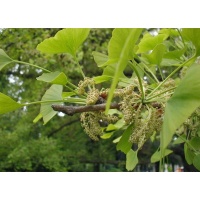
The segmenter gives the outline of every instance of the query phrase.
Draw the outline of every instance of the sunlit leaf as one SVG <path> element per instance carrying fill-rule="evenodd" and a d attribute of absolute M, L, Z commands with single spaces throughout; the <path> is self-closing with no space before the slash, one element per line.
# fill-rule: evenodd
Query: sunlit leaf
<path fill-rule="evenodd" d="M 10 112 L 15 110 L 24 106 L 25 105 L 23 105 L 19 103 L 18 103 L 8 96 L 2 93 L 0 93 L 0 114 L 2 114 Z"/>
<path fill-rule="evenodd" d="M 104 54 L 99 52 L 93 51 L 92 54 L 96 63 L 98 67 L 102 67 L 104 63 L 105 64 L 108 60 L 108 56 Z"/>
<path fill-rule="evenodd" d="M 132 171 L 138 163 L 137 151 L 133 151 L 132 148 L 126 155 L 126 168 L 128 171 Z"/>
<path fill-rule="evenodd" d="M 166 53 L 165 53 L 163 57 L 165 58 L 172 59 L 180 59 L 180 58 L 184 53 L 186 50 L 186 48 L 182 48 L 184 49 L 178 50 L 170 51 Z"/>
<path fill-rule="evenodd" d="M 114 132 L 109 132 L 111 133 L 106 133 L 101 136 L 99 136 L 103 139 L 108 139 L 112 136 Z"/>
<path fill-rule="evenodd" d="M 150 35 L 152 34 L 146 33 L 138 45 L 139 49 L 138 47 L 137 53 L 144 53 L 154 49 L 157 45 L 163 43 L 164 39 L 165 41 L 169 35 L 167 34 L 159 34 L 155 36 Z"/>
<path fill-rule="evenodd" d="M 119 137 L 113 140 L 113 143 L 118 143 L 120 140 L 122 136 Z"/>
<path fill-rule="evenodd" d="M 44 73 L 40 76 L 37 79 L 37 80 L 46 82 L 54 84 L 63 85 L 65 85 L 67 82 L 68 81 L 66 76 L 63 72 L 55 71 L 56 72 Z"/>
<path fill-rule="evenodd" d="M 124 132 L 119 142 L 118 143 L 116 148 L 118 149 L 116 150 L 120 150 L 125 153 L 125 154 L 129 152 L 132 146 L 132 144 L 133 143 L 129 142 L 129 138 L 133 131 L 133 125 L 131 124 Z"/>
<path fill-rule="evenodd" d="M 170 142 L 174 133 L 179 126 L 194 112 L 196 108 L 200 106 L 200 65 L 198 64 L 193 64 L 187 72 L 185 76 L 182 80 L 179 85 L 176 89 L 173 95 L 167 103 L 166 105 L 164 117 L 164 121 L 161 134 L 161 148 L 165 149 Z"/>
<path fill-rule="evenodd" d="M 7 65 L 13 62 L 13 58 L 12 60 L 1 48 L 0 51 L 0 71 Z"/>
<path fill-rule="evenodd" d="M 133 58 L 134 50 L 135 43 L 136 43 L 142 31 L 142 29 L 135 29 L 115 28 L 112 34 L 112 37 L 109 43 L 108 48 L 108 53 L 109 59 L 112 63 L 116 63 L 115 71 L 112 83 L 107 102 L 106 107 L 106 113 L 108 112 L 115 88 L 116 88 L 118 81 L 124 70 L 128 62 L 128 60 Z"/>
<path fill-rule="evenodd" d="M 68 53 L 75 57 L 76 55 L 77 50 L 87 37 L 89 33 L 90 29 L 86 28 L 68 28 L 57 32 L 57 34 L 53 37 L 46 39 L 37 46 L 37 50 L 41 51 L 43 53 Z"/>
<path fill-rule="evenodd" d="M 43 103 L 41 105 L 41 109 L 40 111 L 43 117 L 44 124 L 46 124 L 50 119 L 56 115 L 57 111 L 54 111 L 51 106 L 54 102 L 52 101 L 55 100 L 55 102 L 57 104 L 63 104 L 59 102 L 56 102 L 56 101 L 61 100 L 62 100 L 62 94 L 63 86 L 59 85 L 52 85 L 45 93 L 43 97 L 42 96 L 42 101 L 51 101 L 53 102 Z"/>
<path fill-rule="evenodd" d="M 152 53 L 145 56 L 148 58 L 148 59 L 151 65 L 152 64 L 160 65 L 161 62 L 163 57 L 166 50 L 166 48 L 164 44 L 159 44 L 157 45 L 156 45 L 152 52 L 150 52 Z"/>
<path fill-rule="evenodd" d="M 111 80 L 113 77 L 105 75 L 103 75 L 94 77 L 93 78 L 95 82 L 95 84 L 97 84 Z"/>
<path fill-rule="evenodd" d="M 160 151 L 156 151 L 151 157 L 151 163 L 157 162 L 161 160 L 160 159 L 168 155 L 174 151 L 167 149 L 165 149 L 164 154 L 164 156 L 163 154 L 161 158 L 161 152 Z"/>

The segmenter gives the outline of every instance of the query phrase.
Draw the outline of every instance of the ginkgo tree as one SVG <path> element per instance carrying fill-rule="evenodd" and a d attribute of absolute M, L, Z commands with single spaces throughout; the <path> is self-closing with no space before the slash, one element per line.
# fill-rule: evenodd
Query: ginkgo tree
<path fill-rule="evenodd" d="M 7 66 L 11 67 L 17 64 L 21 64 L 39 69 L 43 72 L 36 80 L 51 84 L 50 88 L 44 93 L 42 98 L 33 102 L 23 102 L 23 99 L 18 102 L 5 94 L 0 93 L 0 114 L 4 114 L 20 108 L 36 104 L 40 104 L 40 111 L 33 121 L 35 123 L 42 119 L 45 125 L 60 111 L 70 116 L 80 112 L 80 122 L 86 134 L 93 140 L 97 142 L 101 139 L 107 139 L 113 137 L 118 130 L 122 131 L 122 135 L 112 141 L 116 144 L 116 149 L 126 154 L 126 169 L 130 171 L 133 170 L 140 160 L 138 153 L 143 147 L 146 141 L 151 140 L 153 143 L 156 139 L 160 139 L 160 145 L 156 152 L 151 156 L 151 163 L 160 161 L 160 171 L 164 170 L 165 157 L 173 152 L 170 148 L 170 144 L 175 144 L 184 143 L 184 150 L 186 161 L 200 170 L 200 93 L 200 65 L 198 59 L 200 55 L 200 29 L 160 29 L 155 33 L 151 33 L 148 29 L 134 28 L 117 28 L 113 30 L 108 46 L 108 55 L 101 52 L 94 51 L 92 55 L 98 67 L 102 69 L 103 73 L 99 76 L 89 77 L 83 71 L 84 66 L 79 63 L 78 54 L 80 47 L 84 42 L 90 33 L 90 29 L 82 28 L 69 28 L 60 30 L 54 37 L 51 37 L 38 44 L 37 50 L 44 54 L 69 54 L 74 61 L 82 77 L 77 85 L 70 81 L 67 75 L 64 71 L 50 71 L 50 69 L 10 58 L 7 52 L 0 48 L 0 70 L 6 70 Z M 131 71 L 128 76 L 125 72 L 126 70 Z"/>

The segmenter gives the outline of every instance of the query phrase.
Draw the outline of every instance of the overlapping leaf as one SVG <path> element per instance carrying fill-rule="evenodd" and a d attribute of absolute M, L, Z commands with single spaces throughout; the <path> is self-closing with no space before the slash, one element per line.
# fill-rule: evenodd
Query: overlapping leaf
<path fill-rule="evenodd" d="M 63 85 L 65 85 L 67 82 L 68 81 L 66 76 L 63 72 L 55 71 L 56 72 L 44 73 L 36 79 L 38 80 L 54 84 Z"/>
<path fill-rule="evenodd" d="M 180 85 L 178 86 L 170 100 L 168 101 L 165 109 L 164 120 L 161 136 L 161 148 L 163 149 L 167 147 L 171 140 L 173 135 L 178 127 L 194 112 L 196 108 L 200 106 L 200 65 L 198 64 L 194 64 L 193 67 L 192 65 L 183 79 L 180 83 Z"/>
<path fill-rule="evenodd" d="M 192 42 L 194 45 L 196 49 L 196 55 L 199 56 L 200 54 L 200 38 L 199 40 L 200 34 L 200 28 L 185 28 L 182 30 L 182 34 L 185 39 L 189 41 L 193 41 Z"/>
<path fill-rule="evenodd" d="M 25 105 L 23 105 L 19 103 L 18 103 L 8 96 L 2 93 L 0 93 L 0 114 L 4 114 L 15 110 L 24 106 Z"/>
<path fill-rule="evenodd" d="M 0 70 L 1 70 L 7 65 L 13 62 L 13 58 L 12 60 L 1 48 L 0 50 Z"/>
<path fill-rule="evenodd" d="M 120 140 L 117 145 L 117 150 L 120 150 L 125 153 L 125 154 L 129 152 L 132 146 L 132 144 L 133 143 L 129 142 L 129 138 L 131 134 L 133 131 L 133 125 L 131 124 L 124 132 Z"/>
<path fill-rule="evenodd" d="M 108 112 L 115 88 L 116 88 L 119 78 L 122 74 L 128 62 L 128 60 L 133 58 L 134 50 L 135 43 L 136 43 L 142 31 L 142 29 L 124 29 L 118 28 L 113 31 L 111 40 L 110 41 L 108 47 L 109 63 L 116 63 L 115 72 L 111 87 L 108 98 L 106 108 L 106 112 Z"/>
<path fill-rule="evenodd" d="M 42 42 L 37 46 L 37 50 L 38 50 L 44 53 L 68 53 L 75 57 L 76 55 L 77 50 L 87 37 L 89 33 L 90 29 L 84 28 L 68 28 L 60 31 L 53 37 L 47 39 Z"/>
<path fill-rule="evenodd" d="M 126 168 L 128 171 L 132 171 L 138 163 L 137 151 L 133 151 L 132 148 L 126 155 Z"/>
<path fill-rule="evenodd" d="M 165 149 L 164 154 L 163 156 L 162 154 L 162 157 L 161 157 L 161 152 L 162 151 L 156 151 L 151 157 L 151 163 L 157 162 L 161 160 L 159 159 L 163 158 L 165 156 L 166 156 L 172 153 L 174 151 L 167 149 Z"/>
<path fill-rule="evenodd" d="M 42 101 L 52 101 L 52 102 L 43 103 L 41 104 L 41 108 L 40 113 L 42 114 L 44 123 L 45 124 L 53 117 L 56 115 L 57 111 L 54 111 L 51 106 L 53 103 L 53 100 L 55 100 L 56 104 L 63 104 L 56 101 L 62 100 L 62 94 L 63 86 L 59 85 L 52 85 L 45 93 L 43 97 L 42 96 Z"/>

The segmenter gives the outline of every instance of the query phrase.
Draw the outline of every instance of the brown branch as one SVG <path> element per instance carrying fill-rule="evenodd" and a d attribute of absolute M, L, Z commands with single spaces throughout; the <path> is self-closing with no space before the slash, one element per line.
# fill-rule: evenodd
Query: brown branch
<path fill-rule="evenodd" d="M 104 111 L 106 107 L 106 103 L 101 104 L 90 105 L 82 106 L 70 106 L 56 105 L 52 105 L 53 110 L 56 111 L 62 112 L 68 115 L 72 115 L 71 116 L 77 113 L 87 112 L 94 111 Z M 120 107 L 120 103 L 112 103 L 110 106 L 111 109 L 119 109 Z M 150 104 L 155 108 L 159 109 L 161 106 L 160 104 L 155 102 L 155 103 Z"/>
<path fill-rule="evenodd" d="M 53 110 L 56 111 L 62 112 L 68 115 L 72 115 L 76 113 L 79 113 L 93 111 L 102 111 L 100 110 L 104 111 L 106 107 L 106 104 L 105 103 L 103 104 L 90 105 L 84 106 L 70 106 L 56 105 L 52 105 Z M 112 103 L 110 107 L 112 109 L 116 109 L 114 108 L 118 109 L 120 106 L 120 104 L 116 103 Z"/>

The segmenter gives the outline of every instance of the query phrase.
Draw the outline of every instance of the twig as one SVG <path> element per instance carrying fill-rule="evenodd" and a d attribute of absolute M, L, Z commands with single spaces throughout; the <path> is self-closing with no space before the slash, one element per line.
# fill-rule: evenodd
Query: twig
<path fill-rule="evenodd" d="M 93 111 L 100 111 L 100 110 L 104 111 L 106 107 L 106 104 L 105 103 L 103 104 L 90 105 L 84 106 L 70 106 L 56 105 L 52 105 L 53 110 L 55 111 L 59 111 L 71 116 L 76 113 L 79 113 Z M 116 103 L 112 103 L 110 107 L 112 109 L 118 109 L 120 106 L 120 104 Z"/>
<path fill-rule="evenodd" d="M 106 103 L 102 103 L 104 104 L 89 105 L 83 106 L 72 106 L 56 105 L 52 105 L 53 110 L 56 111 L 62 112 L 66 114 L 71 116 L 77 113 L 87 112 L 94 111 L 104 111 L 106 108 Z M 110 109 L 119 109 L 121 104 L 119 103 L 111 103 Z M 150 104 L 155 108 L 160 108 L 161 106 L 161 104 L 156 102 Z"/>

